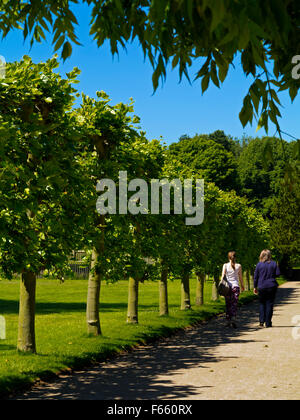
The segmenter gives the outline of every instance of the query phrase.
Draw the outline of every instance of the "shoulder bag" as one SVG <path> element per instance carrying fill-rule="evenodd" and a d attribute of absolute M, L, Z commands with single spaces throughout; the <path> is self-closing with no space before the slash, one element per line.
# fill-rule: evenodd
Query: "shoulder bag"
<path fill-rule="evenodd" d="M 230 284 L 228 281 L 226 274 L 226 264 L 225 267 L 225 272 L 223 277 L 220 282 L 218 286 L 218 291 L 219 295 L 226 297 L 227 296 L 230 294 L 231 288 Z"/>

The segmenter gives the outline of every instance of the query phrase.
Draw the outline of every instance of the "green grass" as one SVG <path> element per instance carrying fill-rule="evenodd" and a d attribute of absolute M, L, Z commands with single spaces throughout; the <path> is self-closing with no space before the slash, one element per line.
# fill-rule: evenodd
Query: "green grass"
<path fill-rule="evenodd" d="M 169 295 L 170 317 L 160 317 L 158 310 L 158 284 L 154 282 L 146 282 L 140 286 L 139 325 L 126 325 L 127 293 L 127 282 L 123 281 L 116 284 L 103 284 L 101 292 L 101 320 L 103 337 L 89 337 L 86 332 L 85 317 L 85 305 L 87 290 L 87 280 L 69 280 L 64 283 L 60 283 L 56 280 L 43 279 L 38 281 L 37 289 L 36 322 L 37 355 L 23 355 L 16 352 L 18 312 L 18 302 L 19 284 L 18 280 L 9 281 L 0 279 L 0 315 L 5 316 L 7 339 L 0 341 L 0 395 L 4 395 L 32 383 L 38 379 L 46 379 L 63 370 L 70 368 L 78 368 L 116 353 L 133 347 L 140 343 L 145 343 L 159 336 L 168 335 L 172 331 L 209 318 L 224 311 L 224 299 L 214 302 L 210 302 L 211 290 L 211 284 L 207 283 L 205 289 L 205 305 L 199 309 L 194 306 L 192 311 L 183 311 L 179 310 L 180 300 L 180 283 L 176 281 L 169 283 Z M 241 297 L 240 302 L 244 303 L 254 298 L 252 292 L 245 292 Z M 195 279 L 191 279 L 191 301 L 195 302 Z"/>

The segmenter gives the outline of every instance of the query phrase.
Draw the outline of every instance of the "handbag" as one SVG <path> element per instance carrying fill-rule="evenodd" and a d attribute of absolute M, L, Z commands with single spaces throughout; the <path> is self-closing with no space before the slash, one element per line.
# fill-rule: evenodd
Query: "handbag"
<path fill-rule="evenodd" d="M 227 279 L 226 272 L 224 274 L 224 275 L 218 286 L 218 291 L 219 295 L 223 296 L 225 297 L 229 295 L 231 291 L 231 286 Z M 225 267 L 225 272 L 226 271 L 226 265 Z"/>

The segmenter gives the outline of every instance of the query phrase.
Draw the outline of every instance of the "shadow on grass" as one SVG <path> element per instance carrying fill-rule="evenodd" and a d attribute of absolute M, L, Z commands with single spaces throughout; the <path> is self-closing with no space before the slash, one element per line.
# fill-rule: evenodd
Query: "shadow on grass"
<path fill-rule="evenodd" d="M 86 303 L 82 302 L 36 302 L 36 314 L 54 314 L 70 312 L 86 312 Z M 19 314 L 19 304 L 18 300 L 8 300 L 0 299 L 0 313 L 5 315 L 6 314 Z M 100 303 L 100 312 L 113 312 L 126 311 L 127 307 L 127 303 L 117 302 L 119 303 Z M 139 304 L 139 308 L 141 311 L 146 310 L 152 310 L 156 307 L 152 304 L 146 305 Z M 191 319 L 199 313 L 199 311 L 190 311 Z M 170 305 L 170 309 L 177 309 L 180 307 L 177 305 Z"/>
<path fill-rule="evenodd" d="M 71 312 L 85 312 L 86 308 L 86 303 L 76 302 L 36 302 L 36 314 L 53 314 Z M 0 314 L 18 314 L 19 310 L 19 302 L 16 300 L 8 300 L 0 299 Z M 127 308 L 127 303 L 101 303 L 101 312 L 108 312 L 124 310 Z M 148 308 L 148 306 L 144 306 L 144 308 Z M 143 309 L 143 306 L 140 307 Z"/>
<path fill-rule="evenodd" d="M 11 350 L 15 350 L 16 347 L 11 345 L 5 344 L 0 342 L 0 352 L 3 351 Z"/>

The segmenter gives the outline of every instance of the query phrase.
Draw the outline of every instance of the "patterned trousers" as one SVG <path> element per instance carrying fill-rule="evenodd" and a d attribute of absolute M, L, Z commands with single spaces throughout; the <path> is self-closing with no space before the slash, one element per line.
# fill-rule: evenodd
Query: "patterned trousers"
<path fill-rule="evenodd" d="M 240 292 L 240 288 L 238 287 L 233 287 L 229 295 L 225 297 L 226 305 L 226 319 L 229 320 L 236 317 L 237 315 L 238 300 L 239 298 Z"/>

